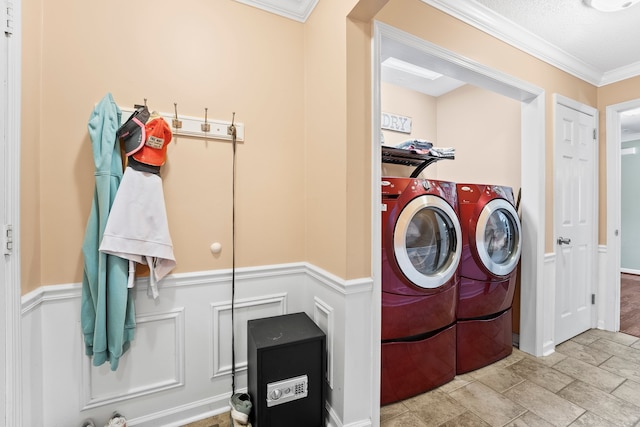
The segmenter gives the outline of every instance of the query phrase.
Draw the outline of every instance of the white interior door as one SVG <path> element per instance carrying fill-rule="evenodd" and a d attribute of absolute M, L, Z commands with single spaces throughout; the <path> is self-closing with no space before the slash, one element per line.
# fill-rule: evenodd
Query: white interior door
<path fill-rule="evenodd" d="M 555 300 L 556 310 L 554 341 L 556 345 L 573 337 L 590 328 L 592 324 L 592 295 L 595 290 L 597 234 L 597 131 L 597 111 L 569 100 L 557 97 L 555 105 L 554 166 L 554 235 L 556 255 L 556 296 Z"/>

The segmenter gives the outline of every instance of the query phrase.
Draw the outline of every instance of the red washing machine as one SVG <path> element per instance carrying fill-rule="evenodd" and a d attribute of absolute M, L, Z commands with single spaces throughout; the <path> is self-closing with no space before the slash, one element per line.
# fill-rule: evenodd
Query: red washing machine
<path fill-rule="evenodd" d="M 465 373 L 488 365 L 509 355 L 512 351 L 512 304 L 521 249 L 521 224 L 514 205 L 513 191 L 510 187 L 472 184 L 457 184 L 459 211 L 463 239 L 462 256 L 458 271 L 460 278 L 459 299 L 457 307 L 457 374 Z"/>
<path fill-rule="evenodd" d="M 457 270 L 461 254 L 462 235 L 457 213 L 457 199 L 455 183 L 415 178 L 390 177 L 382 179 L 382 294 L 381 405 L 408 398 L 446 383 L 454 378 L 456 365 L 456 306 L 458 299 L 458 279 Z"/>

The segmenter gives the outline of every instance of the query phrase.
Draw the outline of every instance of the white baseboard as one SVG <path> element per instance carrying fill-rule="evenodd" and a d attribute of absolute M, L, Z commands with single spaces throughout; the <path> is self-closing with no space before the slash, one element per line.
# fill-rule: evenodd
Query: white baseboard
<path fill-rule="evenodd" d="M 24 425 L 58 426 L 63 425 L 80 425 L 84 419 L 91 418 L 102 426 L 116 409 L 127 417 L 129 426 L 153 427 L 182 425 L 227 411 L 231 387 L 231 270 L 219 270 L 170 275 L 161 282 L 158 301 L 146 296 L 147 280 L 137 280 L 135 299 L 137 324 L 136 337 L 127 353 L 122 357 L 117 372 L 111 372 L 107 364 L 93 368 L 90 358 L 85 355 L 80 323 L 81 284 L 65 284 L 42 287 L 22 297 L 23 339 L 22 355 L 27 372 L 25 376 L 23 412 Z M 347 418 L 370 420 L 373 402 L 368 402 L 360 413 L 351 413 L 370 394 L 362 391 L 371 383 L 370 347 L 352 343 L 347 331 L 356 330 L 368 340 L 371 335 L 371 306 L 362 303 L 371 299 L 373 284 L 370 278 L 346 281 L 307 263 L 297 263 L 238 269 L 235 274 L 236 286 L 235 314 L 236 382 L 238 390 L 246 389 L 246 322 L 251 319 L 305 311 L 327 335 L 329 398 L 327 402 L 329 413 L 328 422 L 341 427 L 357 427 L 371 424 L 345 420 L 345 407 L 350 409 Z M 365 369 L 345 372 L 346 366 L 364 365 Z M 363 311 L 359 316 L 346 316 L 346 312 L 355 309 Z M 346 396 L 344 390 L 353 390 L 352 394 Z"/>

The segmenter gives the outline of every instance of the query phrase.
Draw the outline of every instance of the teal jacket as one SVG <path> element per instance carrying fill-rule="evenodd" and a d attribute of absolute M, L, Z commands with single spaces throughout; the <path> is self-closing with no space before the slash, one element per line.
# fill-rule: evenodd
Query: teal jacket
<path fill-rule="evenodd" d="M 115 196 L 123 175 L 121 154 L 116 135 L 121 119 L 121 112 L 109 93 L 97 104 L 91 115 L 88 124 L 88 129 L 91 140 L 95 165 L 95 190 L 82 248 L 84 263 L 81 310 L 81 324 L 84 336 L 86 354 L 93 357 L 93 366 L 99 366 L 108 361 L 113 372 L 117 369 L 120 358 L 129 347 L 134 337 L 135 325 L 135 314 L 133 296 L 133 291 L 127 287 L 128 277 L 128 260 L 99 252 L 99 246 Z"/>

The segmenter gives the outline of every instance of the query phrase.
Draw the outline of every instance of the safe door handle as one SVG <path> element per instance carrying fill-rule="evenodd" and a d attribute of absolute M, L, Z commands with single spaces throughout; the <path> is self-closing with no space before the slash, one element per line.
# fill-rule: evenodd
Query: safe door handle
<path fill-rule="evenodd" d="M 557 242 L 558 245 L 563 245 L 563 244 L 567 245 L 571 243 L 571 239 L 569 238 L 558 237 Z"/>

